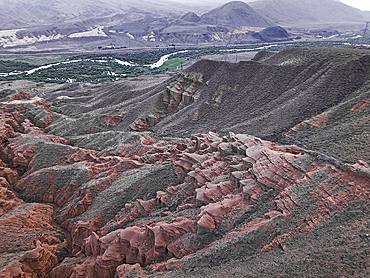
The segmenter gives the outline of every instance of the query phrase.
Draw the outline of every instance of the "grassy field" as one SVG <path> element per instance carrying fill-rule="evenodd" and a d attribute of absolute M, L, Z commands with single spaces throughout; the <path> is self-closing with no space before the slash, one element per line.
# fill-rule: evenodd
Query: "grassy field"
<path fill-rule="evenodd" d="M 189 64 L 189 60 L 188 60 L 181 58 L 174 58 L 165 62 L 160 68 L 168 70 L 175 70 L 181 67 L 181 65 L 184 66 L 188 64 Z"/>

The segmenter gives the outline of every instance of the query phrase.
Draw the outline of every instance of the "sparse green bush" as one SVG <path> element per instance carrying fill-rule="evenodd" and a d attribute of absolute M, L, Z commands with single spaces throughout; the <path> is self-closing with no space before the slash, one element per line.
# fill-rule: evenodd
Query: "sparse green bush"
<path fill-rule="evenodd" d="M 63 248 L 62 246 L 62 248 L 57 255 L 58 261 L 59 263 L 62 262 L 68 253 L 68 248 L 64 246 Z"/>
<path fill-rule="evenodd" d="M 108 230 L 108 233 L 112 232 L 120 228 L 119 225 L 112 225 L 114 226 L 110 226 Z"/>
<path fill-rule="evenodd" d="M 28 203 L 40 203 L 42 202 L 40 196 L 28 196 L 24 194 L 20 193 L 19 196 L 19 198 Z"/>
<path fill-rule="evenodd" d="M 61 241 L 62 242 L 63 242 L 65 238 L 65 233 L 63 229 L 61 228 L 57 228 L 56 231 L 57 235 L 55 236 L 58 237 Z"/>

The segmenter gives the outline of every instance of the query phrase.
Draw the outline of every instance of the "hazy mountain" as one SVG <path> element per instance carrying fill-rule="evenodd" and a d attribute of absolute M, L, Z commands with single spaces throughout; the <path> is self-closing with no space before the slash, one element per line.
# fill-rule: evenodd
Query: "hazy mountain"
<path fill-rule="evenodd" d="M 120 21 L 128 22 L 143 19 L 145 16 L 179 18 L 189 12 L 194 12 L 199 15 L 203 13 L 201 23 L 234 27 L 245 26 L 265 27 L 273 25 L 272 21 L 287 24 L 301 24 L 309 22 L 361 22 L 366 13 L 339 2 L 332 0 L 264 0 L 252 2 L 248 1 L 241 2 L 231 2 L 210 11 L 212 7 L 219 5 L 225 1 L 221 0 L 216 2 L 198 1 L 178 2 L 178 0 L 158 0 L 154 1 L 146 0 L 127 0 L 123 1 L 117 0 L 49 0 L 16 0 L 10 1 L 0 0 L 0 30 L 34 27 L 39 27 L 43 25 L 57 25 L 64 23 L 86 22 L 91 25 L 104 23 L 115 24 L 115 16 L 120 15 Z M 249 6 L 244 2 L 248 2 Z"/>
<path fill-rule="evenodd" d="M 349 6 L 340 2 L 331 0 L 302 0 L 298 1 L 294 0 L 263 0 L 261 1 L 257 1 L 250 3 L 250 6 L 257 11 L 274 21 L 276 21 L 281 24 L 294 25 L 299 24 L 322 23 L 334 23 L 341 22 L 339 23 L 352 22 L 363 22 L 363 13 L 358 9 Z"/>
<path fill-rule="evenodd" d="M 212 10 L 207 13 L 203 14 L 201 17 L 200 23 L 215 25 L 231 27 L 236 28 L 243 26 L 258 27 L 266 27 L 274 25 L 273 21 L 265 17 L 257 12 L 253 9 L 247 4 L 241 1 L 232 1 L 218 8 Z"/>
<path fill-rule="evenodd" d="M 251 43 L 281 40 L 285 40 L 289 37 L 285 30 L 271 29 L 256 35 L 252 35 L 266 27 L 279 26 L 287 27 L 294 26 L 309 28 L 318 23 L 324 24 L 324 31 L 327 23 L 340 23 L 345 25 L 349 23 L 364 21 L 365 13 L 337 1 L 329 0 L 264 0 L 253 2 L 249 5 L 241 1 L 232 1 L 214 9 L 210 7 L 222 2 L 191 1 L 187 3 L 167 0 L 56 0 L 16 0 L 9 2 L 0 0 L 0 47 L 5 48 L 22 47 L 32 45 L 31 51 L 51 49 L 59 49 L 94 50 L 101 46 L 137 47 L 146 46 L 165 46 L 170 44 L 183 45 L 208 43 L 217 44 L 223 43 L 224 34 L 238 28 L 234 43 Z"/>
<path fill-rule="evenodd" d="M 179 16 L 185 12 L 189 11 L 191 7 L 185 5 L 163 0 L 153 2 L 146 0 L 127 0 L 123 1 L 115 0 L 107 0 L 103 1 L 95 0 L 81 0 L 77 1 L 71 0 L 54 0 L 50 1 L 44 0 L 35 0 L 31 2 L 23 0 L 16 0 L 12 1 L 0 1 L 0 30 L 27 27 L 33 27 L 48 24 L 58 24 L 68 22 L 73 22 L 108 17 L 110 18 L 118 14 L 124 14 L 129 21 L 141 19 L 148 15 L 153 16 Z"/>
<path fill-rule="evenodd" d="M 240 29 L 240 27 L 259 27 L 252 29 L 239 30 L 234 42 L 253 43 L 266 41 L 260 36 L 252 36 L 256 32 L 260 31 L 265 27 L 275 26 L 273 21 L 260 14 L 243 2 L 231 2 L 205 13 L 200 18 L 194 11 L 202 15 L 202 10 L 193 7 L 164 0 L 153 2 L 148 0 L 128 1 L 109 0 L 103 1 L 94 0 L 89 2 L 82 0 L 75 3 L 71 0 L 58 0 L 50 2 L 43 0 L 35 0 L 32 5 L 28 5 L 26 1 L 18 0 L 8 5 L 4 2 L 0 2 L 0 45 L 4 48 L 22 47 L 32 45 L 32 52 L 35 48 L 44 50 L 69 49 L 92 50 L 114 45 L 120 47 L 165 46 L 170 44 L 183 45 L 196 45 L 205 43 L 222 44 L 224 35 L 234 29 Z M 6 12 L 2 13 L 1 7 L 6 7 Z M 285 36 L 278 39 L 286 40 Z M 21 13 L 22 17 L 16 16 Z"/>
<path fill-rule="evenodd" d="M 181 19 L 189 22 L 195 22 L 193 23 L 199 22 L 200 18 L 198 15 L 193 12 L 188 12 L 190 13 L 186 13 L 183 17 L 182 15 Z"/>

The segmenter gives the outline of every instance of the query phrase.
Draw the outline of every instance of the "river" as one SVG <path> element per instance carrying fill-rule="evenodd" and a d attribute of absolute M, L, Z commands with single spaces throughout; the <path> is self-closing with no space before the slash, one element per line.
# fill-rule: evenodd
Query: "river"
<path fill-rule="evenodd" d="M 56 63 L 45 65 L 26 71 L 16 71 L 8 73 L 0 73 L 0 77 L 5 77 L 15 75 L 19 75 L 24 74 L 29 75 L 41 70 L 64 64 L 77 63 L 83 61 L 81 58 L 76 60 L 73 60 Z M 185 53 L 189 51 L 190 50 L 182 50 L 184 51 L 180 51 L 164 55 L 156 62 L 152 64 L 146 65 L 142 65 L 146 67 L 150 67 L 151 69 L 158 68 L 164 64 L 171 56 L 181 53 Z M 133 67 L 138 66 L 142 66 L 138 64 L 134 64 L 130 62 L 124 61 L 117 59 L 112 60 L 120 65 Z M 106 60 L 102 60 L 86 59 L 84 61 L 90 61 L 98 63 L 107 63 L 110 61 Z"/>

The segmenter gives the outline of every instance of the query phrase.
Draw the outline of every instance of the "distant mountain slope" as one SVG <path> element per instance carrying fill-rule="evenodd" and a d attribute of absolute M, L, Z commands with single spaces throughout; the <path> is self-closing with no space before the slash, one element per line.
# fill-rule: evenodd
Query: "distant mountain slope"
<path fill-rule="evenodd" d="M 305 0 L 301 1 L 285 0 L 264 0 L 251 3 L 252 7 L 241 1 L 232 1 L 210 11 L 203 6 L 204 2 L 178 3 L 170 2 L 178 0 L 160 0 L 156 1 L 144 0 L 107 0 L 103 1 L 95 0 L 88 1 L 60 0 L 51 1 L 41 0 L 35 0 L 28 2 L 24 0 L 16 0 L 9 2 L 0 0 L 0 51 L 6 48 L 13 50 L 22 46 L 22 52 L 67 51 L 71 49 L 75 51 L 93 51 L 98 49 L 148 47 L 166 47 L 172 44 L 186 46 L 191 45 L 212 44 L 217 45 L 224 44 L 225 35 L 236 29 L 233 43 L 242 44 L 287 40 L 291 39 L 285 30 L 276 27 L 303 27 L 297 30 L 289 31 L 296 37 L 312 38 L 319 34 L 337 34 L 343 30 L 361 30 L 366 16 L 362 11 L 332 0 Z M 268 27 L 274 27 L 274 29 L 261 30 Z M 321 31 L 316 32 L 318 23 Z M 208 5 L 215 6 L 216 2 Z M 199 17 L 204 11 L 208 11 Z M 338 23 L 342 29 L 338 29 Z"/>
<path fill-rule="evenodd" d="M 202 15 L 201 18 L 200 23 L 207 24 L 237 28 L 242 26 L 259 27 L 266 27 L 274 25 L 273 21 L 270 20 L 261 15 L 244 2 L 240 1 L 232 1 L 218 8 L 214 9 L 209 12 Z"/>
<path fill-rule="evenodd" d="M 280 24 L 296 24 L 319 23 L 325 22 L 329 23 L 342 22 L 362 22 L 364 19 L 364 15 L 360 10 L 336 1 L 330 0 L 302 0 L 298 1 L 294 0 L 264 0 L 260 1 L 250 2 L 250 6 L 257 11 L 274 21 L 276 21 Z"/>

